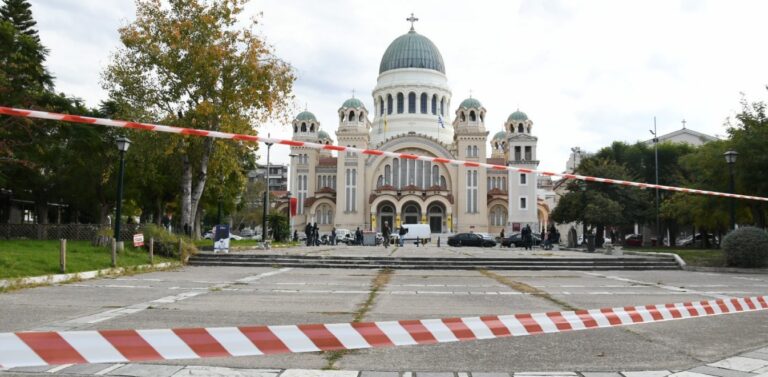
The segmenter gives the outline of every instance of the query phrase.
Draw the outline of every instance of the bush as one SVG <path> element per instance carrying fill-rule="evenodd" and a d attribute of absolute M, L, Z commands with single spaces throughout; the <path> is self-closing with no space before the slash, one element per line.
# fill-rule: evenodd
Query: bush
<path fill-rule="evenodd" d="M 162 227 L 152 224 L 147 224 L 143 229 L 145 248 L 148 248 L 150 238 L 154 238 L 154 254 L 174 258 L 179 258 L 178 251 L 178 245 L 179 239 L 182 239 L 182 250 L 185 260 L 190 256 L 196 254 L 198 251 L 196 247 L 191 241 L 177 235 L 169 232 Z"/>
<path fill-rule="evenodd" d="M 752 227 L 743 227 L 729 233 L 723 238 L 722 247 L 725 253 L 727 265 L 735 267 L 756 268 L 768 266 L 768 232 L 758 228 Z"/>

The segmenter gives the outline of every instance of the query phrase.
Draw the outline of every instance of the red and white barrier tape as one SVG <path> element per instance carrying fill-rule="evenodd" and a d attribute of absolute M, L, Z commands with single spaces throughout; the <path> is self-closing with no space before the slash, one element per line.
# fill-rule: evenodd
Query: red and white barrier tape
<path fill-rule="evenodd" d="M 217 357 L 246 356 L 373 348 L 453 342 L 623 326 L 745 312 L 768 310 L 768 296 L 751 297 L 668 304 L 560 312 L 475 317 L 331 324 L 237 327 L 163 329 L 155 330 L 120 330 L 0 333 L 0 367 L 6 368 L 24 366 L 87 363 L 126 362 Z"/>
<path fill-rule="evenodd" d="M 657 188 L 663 190 L 705 195 L 718 196 L 761 201 L 768 201 L 768 197 L 751 196 L 670 186 L 619 180 L 565 173 L 558 173 L 539 170 L 484 163 L 385 151 L 299 141 L 261 137 L 257 136 L 168 126 L 98 118 L 86 117 L 40 111 L 0 107 L 0 114 L 11 116 L 36 118 L 77 123 L 92 124 L 121 128 L 125 128 L 196 136 L 238 140 L 243 141 L 269 143 L 328 150 L 340 152 L 349 152 L 367 155 L 380 155 L 395 158 L 429 161 L 438 163 L 469 167 L 481 167 L 496 170 L 507 170 L 525 173 L 535 173 L 547 176 L 553 176 L 586 181 L 643 188 Z"/>

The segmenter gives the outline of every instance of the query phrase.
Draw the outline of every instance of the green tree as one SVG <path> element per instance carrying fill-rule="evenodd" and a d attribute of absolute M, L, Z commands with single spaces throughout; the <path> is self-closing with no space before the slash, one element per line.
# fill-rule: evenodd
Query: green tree
<path fill-rule="evenodd" d="M 741 100 L 742 109 L 733 122 L 729 120 L 726 124 L 728 133 L 731 139 L 729 147 L 741 154 L 735 163 L 736 189 L 737 193 L 749 195 L 764 196 L 768 193 L 768 146 L 768 119 L 765 102 L 749 102 L 745 99 Z M 761 201 L 739 201 L 740 210 L 746 208 L 750 211 L 753 223 L 762 228 L 766 228 L 766 204 Z"/>
<path fill-rule="evenodd" d="M 251 134 L 258 124 L 277 114 L 283 115 L 291 101 L 294 77 L 289 65 L 275 56 L 270 48 L 253 31 L 254 21 L 243 29 L 237 29 L 238 18 L 245 0 L 214 0 L 203 3 L 198 0 L 137 0 L 137 20 L 118 31 L 124 47 L 115 53 L 110 64 L 103 75 L 103 86 L 117 102 L 129 104 L 137 115 L 166 120 L 181 126 L 208 130 Z M 181 224 L 191 226 L 197 222 L 199 207 L 208 179 L 211 158 L 235 159 L 245 153 L 253 151 L 256 147 L 238 144 L 225 150 L 235 154 L 213 152 L 222 145 L 211 139 L 180 137 L 168 141 L 180 159 L 181 169 L 180 190 Z M 215 174 L 241 174 L 239 168 Z"/>

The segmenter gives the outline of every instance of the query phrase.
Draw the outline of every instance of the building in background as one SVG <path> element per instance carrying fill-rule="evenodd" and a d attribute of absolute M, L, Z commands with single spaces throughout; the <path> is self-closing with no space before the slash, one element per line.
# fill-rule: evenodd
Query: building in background
<path fill-rule="evenodd" d="M 497 235 L 503 228 L 507 234 L 528 225 L 538 231 L 542 214 L 537 194 L 538 178 L 536 174 L 494 170 L 478 167 L 449 165 L 411 159 L 340 152 L 334 156 L 331 151 L 293 146 L 291 193 L 299 200 L 295 225 L 300 231 L 308 223 L 317 223 L 323 233 L 333 228 L 381 230 L 385 222 L 392 228 L 404 224 L 429 224 L 433 233 L 460 232 L 486 232 Z M 513 111 L 490 140 L 485 120 L 486 109 L 477 98 L 465 98 L 455 110 L 451 111 L 452 92 L 449 86 L 443 59 L 437 47 L 426 37 L 417 33 L 412 24 L 410 31 L 394 40 L 385 51 L 381 60 L 377 83 L 372 93 L 373 106 L 370 111 L 359 98 L 348 98 L 338 109 L 337 145 L 503 165 L 534 169 L 538 168 L 537 143 L 532 121 L 523 111 Z M 305 110 L 297 115 L 292 123 L 294 140 L 333 145 L 333 141 L 314 114 Z M 485 151 L 491 147 L 490 159 Z"/>

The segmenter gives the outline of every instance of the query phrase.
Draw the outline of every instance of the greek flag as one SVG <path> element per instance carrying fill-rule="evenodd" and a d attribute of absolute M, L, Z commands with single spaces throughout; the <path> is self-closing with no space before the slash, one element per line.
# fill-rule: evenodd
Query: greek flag
<path fill-rule="evenodd" d="M 441 115 L 438 115 L 438 123 L 441 128 L 445 128 L 445 126 Z"/>

